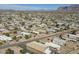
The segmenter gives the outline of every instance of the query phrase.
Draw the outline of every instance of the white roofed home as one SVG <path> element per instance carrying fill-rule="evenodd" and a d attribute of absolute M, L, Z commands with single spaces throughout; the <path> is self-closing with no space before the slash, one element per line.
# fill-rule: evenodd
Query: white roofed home
<path fill-rule="evenodd" d="M 4 36 L 6 35 L 1 35 L 0 38 L 0 40 L 4 41 L 11 40 L 13 39 L 10 37 Z"/>
<path fill-rule="evenodd" d="M 0 32 L 7 31 L 9 30 L 4 29 L 0 29 Z"/>
<path fill-rule="evenodd" d="M 75 39 L 79 38 L 79 35 L 69 34 L 69 38 L 71 39 Z"/>
<path fill-rule="evenodd" d="M 31 36 L 31 34 L 27 32 L 21 32 L 22 37 L 25 39 L 29 39 Z"/>
<path fill-rule="evenodd" d="M 21 32 L 21 35 L 25 36 L 26 35 L 30 35 L 30 33 L 25 32 Z"/>
<path fill-rule="evenodd" d="M 32 31 L 33 33 L 38 34 L 40 33 L 37 31 Z"/>
<path fill-rule="evenodd" d="M 61 46 L 57 44 L 55 44 L 51 42 L 48 42 L 44 44 L 47 45 L 45 46 L 56 48 L 57 50 L 61 50 L 60 49 Z"/>
<path fill-rule="evenodd" d="M 66 41 L 58 37 L 56 37 L 53 39 L 53 43 L 56 44 L 61 45 L 61 46 L 65 44 L 66 42 Z"/>
<path fill-rule="evenodd" d="M 46 29 L 47 32 L 56 32 L 56 30 L 51 28 Z"/>
<path fill-rule="evenodd" d="M 79 35 L 69 34 L 61 36 L 65 39 L 66 39 L 66 41 L 72 40 L 73 41 L 77 41 L 79 39 Z"/>
<path fill-rule="evenodd" d="M 9 30 L 4 29 L 0 29 L 0 32 L 3 33 L 9 33 Z"/>
<path fill-rule="evenodd" d="M 69 34 L 69 38 L 72 39 L 76 39 L 76 35 L 72 34 Z"/>
<path fill-rule="evenodd" d="M 73 36 L 69 39 L 73 39 L 71 40 L 75 41 L 79 40 L 79 35 L 71 35 Z"/>
<path fill-rule="evenodd" d="M 44 53 L 49 54 L 51 53 L 51 51 L 48 47 L 44 52 Z"/>

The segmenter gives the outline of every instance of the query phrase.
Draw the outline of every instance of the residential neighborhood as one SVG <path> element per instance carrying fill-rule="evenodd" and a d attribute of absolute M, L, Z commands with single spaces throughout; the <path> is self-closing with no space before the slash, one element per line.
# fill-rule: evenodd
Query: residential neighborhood
<path fill-rule="evenodd" d="M 56 9 L 58 10 L 53 11 L 49 11 L 45 10 L 41 11 L 42 10 L 36 11 L 26 11 L 10 10 L 0 10 L 0 54 L 79 54 L 79 12 L 73 11 L 76 9 L 72 10 L 74 8 L 79 9 L 79 4 L 77 5 L 73 6 L 75 7 L 68 6 L 68 8 L 67 9 L 63 7 Z M 69 9 L 71 7 L 70 11 Z M 77 6 L 78 6 L 77 8 L 76 6 Z M 62 13 L 61 11 L 62 9 Z M 65 9 L 67 10 L 64 10 Z"/>

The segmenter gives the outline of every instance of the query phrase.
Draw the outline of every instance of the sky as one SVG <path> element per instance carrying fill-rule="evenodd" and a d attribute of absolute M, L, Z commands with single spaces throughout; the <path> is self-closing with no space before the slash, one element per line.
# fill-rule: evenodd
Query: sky
<path fill-rule="evenodd" d="M 67 6 L 69 6 L 69 4 L 0 4 L 0 9 L 7 9 L 11 10 L 9 9 L 16 10 L 42 10 L 40 9 L 47 10 L 55 10 L 60 7 Z"/>

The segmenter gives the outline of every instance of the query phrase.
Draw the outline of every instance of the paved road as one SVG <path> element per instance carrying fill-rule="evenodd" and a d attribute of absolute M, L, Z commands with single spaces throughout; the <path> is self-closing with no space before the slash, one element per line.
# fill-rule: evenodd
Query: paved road
<path fill-rule="evenodd" d="M 77 50 L 74 50 L 68 53 L 69 54 L 79 54 L 79 49 L 75 49 Z"/>
<path fill-rule="evenodd" d="M 59 32 L 48 35 L 43 36 L 39 37 L 34 37 L 27 40 L 27 41 L 15 43 L 16 44 L 7 44 L 3 46 L 0 46 L 0 49 L 2 49 L 14 46 L 25 44 L 33 41 L 41 40 L 41 39 L 53 36 L 59 35 L 71 32 L 72 31 L 79 30 L 79 29 L 68 29 L 70 30 L 66 30 Z"/>

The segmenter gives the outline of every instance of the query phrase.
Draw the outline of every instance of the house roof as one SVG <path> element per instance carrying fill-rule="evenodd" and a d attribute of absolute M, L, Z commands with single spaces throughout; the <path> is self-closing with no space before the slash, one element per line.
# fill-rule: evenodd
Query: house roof
<path fill-rule="evenodd" d="M 60 49 L 61 46 L 57 44 L 55 44 L 52 42 L 48 42 L 44 44 L 47 46 L 50 46 L 54 48 Z"/>
<path fill-rule="evenodd" d="M 1 35 L 0 38 L 0 40 L 12 40 L 12 38 L 10 37 L 4 36 L 6 35 Z"/>
<path fill-rule="evenodd" d="M 21 34 L 26 35 L 30 35 L 30 33 L 25 32 L 21 32 Z"/>

